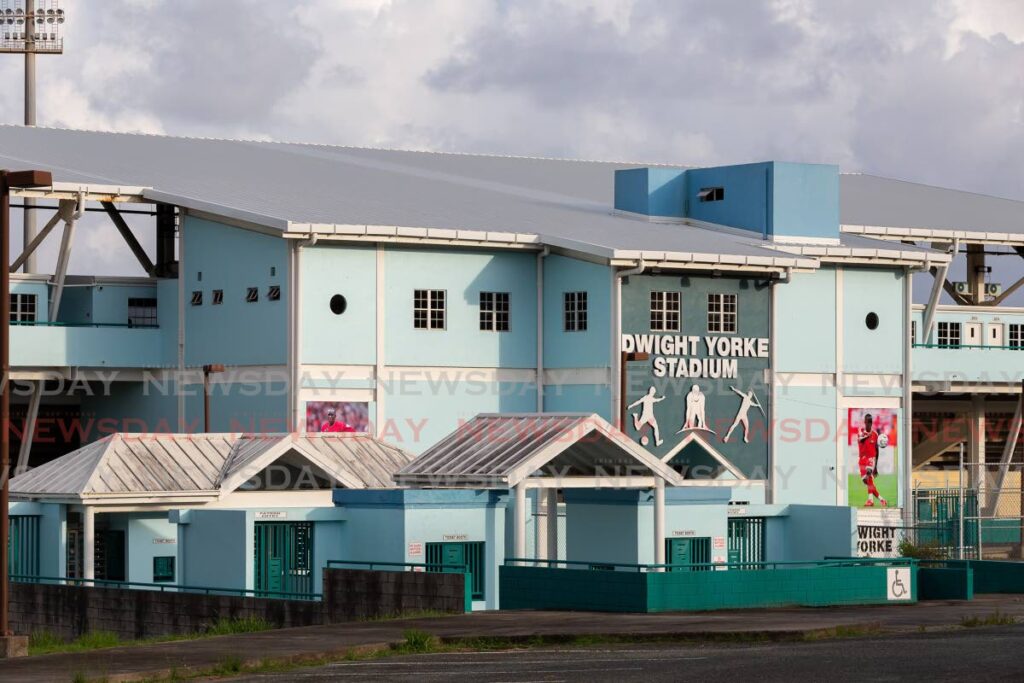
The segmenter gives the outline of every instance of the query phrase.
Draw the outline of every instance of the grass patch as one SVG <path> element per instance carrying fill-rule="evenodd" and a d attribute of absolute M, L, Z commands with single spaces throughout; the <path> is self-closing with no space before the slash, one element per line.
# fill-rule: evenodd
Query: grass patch
<path fill-rule="evenodd" d="M 865 625 L 841 625 L 833 628 L 803 633 L 803 641 L 812 641 L 866 637 L 880 635 L 882 628 L 877 624 L 867 624 Z"/>
<path fill-rule="evenodd" d="M 439 642 L 435 637 L 430 634 L 420 630 L 415 629 L 405 630 L 403 635 L 404 641 L 393 649 L 402 654 L 419 654 L 437 651 Z"/>
<path fill-rule="evenodd" d="M 189 634 L 196 637 L 228 635 L 258 632 L 268 630 L 275 628 L 272 624 L 264 619 L 257 617 L 247 617 L 249 618 L 227 619 L 221 619 L 213 623 L 197 634 Z M 182 638 L 188 638 L 190 635 L 186 635 Z"/>
<path fill-rule="evenodd" d="M 981 616 L 962 617 L 961 624 L 964 628 L 970 628 L 990 626 L 997 626 L 1012 625 L 1018 623 L 1015 617 L 997 610 L 989 615 Z"/>

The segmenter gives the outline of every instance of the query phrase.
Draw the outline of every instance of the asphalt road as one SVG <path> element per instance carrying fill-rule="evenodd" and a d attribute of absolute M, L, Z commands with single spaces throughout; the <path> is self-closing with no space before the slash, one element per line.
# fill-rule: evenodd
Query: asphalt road
<path fill-rule="evenodd" d="M 516 651 L 387 657 L 379 660 L 344 662 L 279 674 L 249 676 L 239 680 L 255 683 L 342 681 L 417 681 L 515 682 L 550 681 L 580 682 L 613 681 L 746 680 L 761 683 L 776 681 L 880 682 L 885 681 L 1024 681 L 1024 625 L 938 633 L 844 639 L 802 643 L 768 643 L 725 645 L 679 645 L 665 644 L 575 648 L 540 648 Z"/>

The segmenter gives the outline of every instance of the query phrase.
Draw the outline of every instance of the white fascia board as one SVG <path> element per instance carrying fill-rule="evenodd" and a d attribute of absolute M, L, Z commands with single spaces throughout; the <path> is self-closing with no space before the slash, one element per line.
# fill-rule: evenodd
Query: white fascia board
<path fill-rule="evenodd" d="M 158 202 L 176 205 L 210 214 L 222 216 L 231 219 L 247 222 L 281 231 L 289 230 L 289 222 L 284 219 L 225 206 L 205 201 L 150 189 L 146 189 L 142 196 Z"/>
<path fill-rule="evenodd" d="M 915 228 L 884 226 L 854 225 L 845 224 L 841 226 L 842 232 L 894 239 L 905 239 L 947 241 L 958 240 L 980 243 L 1005 244 L 1024 245 L 1024 233 L 1016 233 L 981 231 L 946 228 Z"/>

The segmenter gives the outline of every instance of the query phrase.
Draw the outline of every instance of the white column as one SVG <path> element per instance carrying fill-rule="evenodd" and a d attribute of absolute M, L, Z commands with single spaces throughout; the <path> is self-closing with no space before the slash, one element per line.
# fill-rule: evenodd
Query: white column
<path fill-rule="evenodd" d="M 665 564 L 665 553 L 665 484 L 663 478 L 657 477 L 654 492 L 654 552 L 655 564 Z"/>
<path fill-rule="evenodd" d="M 94 566 L 95 560 L 94 556 L 95 542 L 95 514 L 92 507 L 86 505 L 82 512 L 83 527 L 82 542 L 82 578 L 87 579 L 95 579 Z"/>
<path fill-rule="evenodd" d="M 546 506 L 546 498 L 545 491 L 538 490 L 534 503 L 535 537 L 535 552 L 534 556 L 538 559 L 548 559 L 548 544 L 547 537 L 548 527 L 546 521 L 549 511 Z M 541 523 L 542 519 L 546 522 Z"/>
<path fill-rule="evenodd" d="M 972 406 L 969 422 L 968 459 L 971 464 L 967 467 L 968 479 L 968 485 L 978 493 L 980 505 L 984 505 L 981 500 L 985 486 L 983 478 L 986 469 L 982 464 L 986 459 L 985 431 L 986 427 L 985 400 L 983 396 L 976 395 L 971 398 Z"/>
<path fill-rule="evenodd" d="M 558 554 L 558 494 L 557 489 L 552 488 L 546 490 L 547 502 L 547 516 L 545 525 L 547 529 L 547 555 L 548 559 L 555 560 L 559 559 Z"/>
<path fill-rule="evenodd" d="M 526 492 L 525 481 L 518 483 L 514 488 L 514 554 L 516 558 L 522 558 L 526 557 Z"/>

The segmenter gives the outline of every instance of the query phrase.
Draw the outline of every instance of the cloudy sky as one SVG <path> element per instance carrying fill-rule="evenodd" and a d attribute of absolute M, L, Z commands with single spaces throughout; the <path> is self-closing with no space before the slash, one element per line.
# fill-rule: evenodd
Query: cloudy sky
<path fill-rule="evenodd" d="M 515 0 L 67 0 L 66 55 L 39 58 L 39 124 L 54 126 L 204 136 L 259 138 L 420 149 L 694 164 L 717 164 L 772 159 L 839 163 L 843 168 L 1024 199 L 1024 1 L 1004 0 Z M 20 57 L 0 58 L 0 73 L 12 88 L 0 102 L 2 121 L 21 122 Z M 77 270 L 94 257 L 103 271 L 112 266 L 88 244 L 72 263 Z"/>

